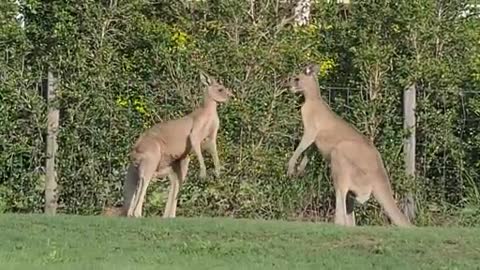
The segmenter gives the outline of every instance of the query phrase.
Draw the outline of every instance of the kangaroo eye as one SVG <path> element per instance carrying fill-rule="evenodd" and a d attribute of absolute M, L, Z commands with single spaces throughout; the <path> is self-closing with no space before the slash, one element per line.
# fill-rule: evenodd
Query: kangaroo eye
<path fill-rule="evenodd" d="M 217 91 L 222 92 L 225 90 L 222 88 L 221 88 Z"/>
<path fill-rule="evenodd" d="M 298 76 L 297 78 L 294 79 L 295 82 L 298 82 L 299 80 Z"/>

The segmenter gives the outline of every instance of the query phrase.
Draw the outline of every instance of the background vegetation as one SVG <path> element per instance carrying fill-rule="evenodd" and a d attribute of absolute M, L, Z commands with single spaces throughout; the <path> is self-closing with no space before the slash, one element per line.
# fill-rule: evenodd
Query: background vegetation
<path fill-rule="evenodd" d="M 217 77 L 235 92 L 237 98 L 219 108 L 221 127 L 219 138 L 220 159 L 224 167 L 220 178 L 214 179 L 208 156 L 209 178 L 203 182 L 197 178 L 198 164 L 194 159 L 179 202 L 178 216 L 225 216 L 274 219 L 330 219 L 334 207 L 333 190 L 324 161 L 314 149 L 310 150 L 313 159 L 304 178 L 292 180 L 286 177 L 286 164 L 302 133 L 299 109 L 301 99 L 285 91 L 284 80 L 308 62 L 321 63 L 320 79 L 322 95 L 330 101 L 334 109 L 373 140 L 384 157 L 396 195 L 399 200 L 412 191 L 417 201 L 417 225 L 442 224 L 475 225 L 480 221 L 479 134 L 480 97 L 476 91 L 480 84 L 479 19 L 474 16 L 461 17 L 466 1 L 353 1 L 348 17 L 341 15 L 338 4 L 315 0 L 312 7 L 312 21 L 308 26 L 294 27 L 288 22 L 294 2 L 270 0 L 258 1 L 219 0 L 203 1 L 165 1 L 21 0 L 18 5 L 12 0 L 0 3 L 0 81 L 0 210 L 11 212 L 41 212 L 43 205 L 46 105 L 38 89 L 47 68 L 55 71 L 60 80 L 58 106 L 61 111 L 57 170 L 60 189 L 60 212 L 71 214 L 96 214 L 102 207 L 120 202 L 129 149 L 138 135 L 156 122 L 181 116 L 200 104 L 203 92 L 198 73 L 203 70 Z M 404 135 L 402 113 L 402 92 L 413 83 L 418 85 L 417 178 L 409 179 L 404 173 L 402 147 Z M 164 207 L 167 183 L 159 182 L 150 187 L 146 207 L 147 215 L 159 215 Z M 373 200 L 358 210 L 357 220 L 361 224 L 381 224 L 385 220 L 377 204 Z M 21 27 L 15 18 L 19 11 L 24 14 L 25 28 Z"/>

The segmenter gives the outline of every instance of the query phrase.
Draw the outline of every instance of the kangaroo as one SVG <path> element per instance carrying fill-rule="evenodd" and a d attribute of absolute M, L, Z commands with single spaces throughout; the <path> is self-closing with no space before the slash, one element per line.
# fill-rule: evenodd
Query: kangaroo
<path fill-rule="evenodd" d="M 362 204 L 367 201 L 372 193 L 386 212 L 391 221 L 397 226 L 406 227 L 413 226 L 404 214 L 400 211 L 395 202 L 389 179 L 380 154 L 373 143 L 369 140 L 354 127 L 333 112 L 325 101 L 321 97 L 316 76 L 319 70 L 318 65 L 310 64 L 304 68 L 303 72 L 291 77 L 289 81 L 289 88 L 292 93 L 302 93 L 305 101 L 301 108 L 301 112 L 304 131 L 301 141 L 295 150 L 288 163 L 287 175 L 291 177 L 295 175 L 295 166 L 299 157 L 313 142 L 321 154 L 331 165 L 331 173 L 336 195 L 335 224 L 347 226 L 355 226 L 354 209 L 355 200 Z M 309 159 L 305 155 L 300 164 L 297 174 L 303 173 Z"/>
<path fill-rule="evenodd" d="M 184 117 L 164 122 L 158 123 L 140 135 L 133 147 L 130 154 L 131 163 L 128 169 L 124 185 L 124 196 L 123 211 L 122 215 L 137 217 L 141 217 L 143 204 L 147 188 L 152 178 L 163 178 L 167 175 L 170 180 L 170 187 L 166 205 L 163 215 L 164 218 L 174 218 L 176 214 L 177 200 L 178 193 L 186 177 L 190 159 L 189 154 L 193 150 L 200 164 L 200 171 L 199 175 L 202 180 L 206 177 L 206 168 L 201 150 L 206 148 L 212 157 L 216 176 L 220 176 L 220 164 L 217 151 L 216 140 L 220 122 L 217 112 L 217 104 L 227 102 L 233 95 L 231 91 L 225 87 L 214 78 L 206 74 L 200 73 L 201 82 L 207 87 L 204 99 L 203 105 Z"/>

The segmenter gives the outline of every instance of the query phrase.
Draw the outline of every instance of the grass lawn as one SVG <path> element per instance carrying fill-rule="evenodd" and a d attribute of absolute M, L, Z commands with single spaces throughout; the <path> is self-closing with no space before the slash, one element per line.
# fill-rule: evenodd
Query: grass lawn
<path fill-rule="evenodd" d="M 387 269 L 480 269 L 480 228 L 425 228 L 401 229 L 394 227 L 366 227 L 344 228 L 328 224 L 212 218 L 179 218 L 167 220 L 156 218 L 126 219 L 128 218 L 67 216 L 48 217 L 41 215 L 24 215 L 2 214 L 0 218 L 0 270 L 17 269 L 202 269 Z"/>

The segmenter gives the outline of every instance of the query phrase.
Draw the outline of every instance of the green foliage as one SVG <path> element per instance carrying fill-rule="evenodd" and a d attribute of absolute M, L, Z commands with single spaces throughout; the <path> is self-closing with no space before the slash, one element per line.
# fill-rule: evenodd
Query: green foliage
<path fill-rule="evenodd" d="M 312 25 L 296 28 L 280 22 L 291 15 L 289 5 L 270 0 L 256 2 L 252 11 L 249 1 L 84 1 L 21 1 L 20 7 L 27 20 L 23 31 L 13 17 L 20 8 L 11 0 L 2 7 L 0 31 L 0 76 L 3 81 L 1 87 L 0 148 L 0 185 L 12 195 L 0 196 L 0 202 L 7 211 L 39 211 L 42 207 L 42 178 L 44 158 L 45 103 L 37 93 L 38 82 L 48 68 L 57 72 L 60 79 L 57 104 L 62 112 L 57 165 L 60 188 L 61 213 L 95 214 L 106 204 L 114 204 L 121 200 L 121 191 L 131 145 L 141 132 L 156 122 L 180 117 L 200 104 L 204 92 L 198 76 L 200 69 L 214 75 L 234 91 L 236 99 L 219 107 L 221 126 L 218 144 L 223 170 L 220 179 L 214 179 L 210 157 L 206 157 L 210 177 L 205 181 L 198 180 L 198 161 L 193 157 L 186 183 L 181 192 L 178 215 L 187 216 L 206 215 L 254 218 L 331 219 L 334 202 L 328 167 L 313 146 L 308 154 L 313 156 L 304 179 L 286 178 L 286 162 L 299 141 L 302 132 L 298 98 L 286 91 L 284 81 L 306 63 L 315 62 L 321 65 L 319 78 L 322 88 L 322 95 L 331 102 L 332 108 L 373 140 L 383 155 L 397 198 L 402 198 L 406 192 L 414 192 L 421 211 L 420 221 L 431 212 L 429 205 L 439 205 L 450 209 L 479 204 L 478 155 L 479 135 L 474 122 L 465 122 L 466 117 L 480 117 L 478 95 L 466 93 L 480 85 L 478 78 L 478 24 L 472 19 L 460 19 L 461 1 L 435 2 L 354 1 L 347 19 L 339 18 L 336 4 L 314 3 L 312 13 Z M 401 143 L 405 134 L 402 122 L 402 91 L 414 81 L 418 86 L 418 178 L 414 181 L 405 176 Z M 146 205 L 147 215 L 161 215 L 168 181 L 160 181 L 150 187 Z M 362 224 L 379 224 L 384 222 L 380 208 L 372 201 L 358 209 L 358 221 Z M 441 219 L 424 219 L 426 224 L 441 223 Z"/>
<path fill-rule="evenodd" d="M 11 0 L 0 4 L 1 9 L 0 16 L 0 109 L 0 163 L 3 167 L 0 171 L 1 203 L 1 210 L 28 211 L 35 211 L 41 208 L 41 190 L 36 188 L 41 181 L 43 156 L 43 132 L 45 125 L 45 112 L 42 99 L 37 93 L 38 80 L 25 65 L 25 57 L 34 48 L 15 19 L 17 13 L 19 9 Z"/>

